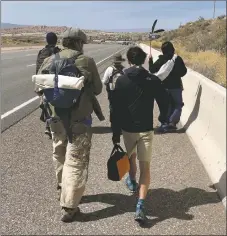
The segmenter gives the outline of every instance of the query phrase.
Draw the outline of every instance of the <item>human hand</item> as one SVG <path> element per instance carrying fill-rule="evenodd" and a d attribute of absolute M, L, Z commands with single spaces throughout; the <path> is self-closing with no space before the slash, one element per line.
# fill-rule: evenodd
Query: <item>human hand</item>
<path fill-rule="evenodd" d="M 114 145 L 117 144 L 121 143 L 120 142 L 120 134 L 119 136 L 117 135 L 113 135 L 112 137 L 112 141 Z"/>
<path fill-rule="evenodd" d="M 150 62 L 150 60 L 153 61 L 153 57 L 151 53 L 148 58 L 149 60 Z"/>

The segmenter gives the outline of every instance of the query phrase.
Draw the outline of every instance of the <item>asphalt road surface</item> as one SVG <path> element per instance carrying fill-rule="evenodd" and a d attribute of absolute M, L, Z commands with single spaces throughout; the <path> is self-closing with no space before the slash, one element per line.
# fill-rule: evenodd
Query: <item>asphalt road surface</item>
<path fill-rule="evenodd" d="M 6 52 L 1 54 L 1 115 L 19 105 L 36 96 L 34 92 L 34 87 L 31 81 L 32 74 L 35 74 L 35 66 L 38 50 L 27 50 L 23 51 L 11 52 Z M 87 44 L 89 45 L 85 45 L 84 51 L 86 55 L 93 57 L 96 63 L 102 60 L 117 51 L 124 47 L 120 45 Z"/>
<path fill-rule="evenodd" d="M 106 94 L 104 89 L 102 94 L 98 97 L 106 117 L 106 121 L 100 122 L 94 115 L 93 134 L 93 142 L 89 172 L 89 178 L 85 195 L 80 205 L 81 213 L 74 223 L 65 224 L 60 221 L 61 211 L 57 198 L 55 176 L 52 161 L 52 143 L 44 134 L 44 124 L 39 121 L 40 110 L 36 111 L 2 133 L 1 138 L 1 220 L 1 235 L 7 235 L 83 235 L 203 235 L 226 235 L 226 226 L 225 209 L 215 190 L 209 187 L 211 182 L 191 143 L 185 133 L 179 133 L 154 136 L 153 153 L 151 168 L 151 184 L 146 203 L 146 207 L 149 220 L 145 226 L 141 227 L 135 223 L 133 218 L 135 209 L 136 199 L 126 189 L 123 181 L 119 182 L 108 181 L 106 164 L 112 149 L 108 112 L 108 103 Z M 155 124 L 157 124 L 157 115 L 159 111 L 155 110 Z"/>

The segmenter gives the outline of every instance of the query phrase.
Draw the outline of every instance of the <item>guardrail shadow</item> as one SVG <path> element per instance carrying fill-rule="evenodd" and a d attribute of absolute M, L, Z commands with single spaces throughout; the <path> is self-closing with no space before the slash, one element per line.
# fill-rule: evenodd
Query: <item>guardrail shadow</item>
<path fill-rule="evenodd" d="M 208 192 L 202 189 L 191 187 L 179 191 L 175 191 L 170 189 L 161 188 L 150 190 L 148 192 L 146 203 L 146 208 L 147 216 L 154 217 L 157 218 L 148 221 L 145 225 L 141 225 L 141 227 L 149 228 L 162 221 L 172 218 L 183 220 L 191 220 L 195 217 L 193 215 L 188 213 L 189 209 L 193 207 L 203 205 L 210 204 L 214 204 L 220 202 L 220 200 L 216 192 Z M 108 204 L 112 206 L 93 212 L 89 213 L 82 213 L 77 216 L 74 220 L 81 222 L 86 222 L 95 221 L 124 214 L 125 213 L 130 212 L 134 213 L 136 204 L 136 196 L 134 195 L 129 196 L 117 193 L 103 193 L 101 194 L 84 196 L 81 201 L 81 204 L 86 203 L 99 202 Z"/>

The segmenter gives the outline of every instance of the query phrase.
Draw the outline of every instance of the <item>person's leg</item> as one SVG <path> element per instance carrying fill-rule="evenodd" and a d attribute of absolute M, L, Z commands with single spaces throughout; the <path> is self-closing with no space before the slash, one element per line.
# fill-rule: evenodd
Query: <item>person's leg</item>
<path fill-rule="evenodd" d="M 135 133 L 130 133 L 123 131 L 122 134 L 123 134 L 123 138 L 127 153 L 129 155 L 130 159 L 130 169 L 129 174 L 126 179 L 125 182 L 128 189 L 133 193 L 135 193 L 137 189 L 136 176 L 137 167 L 136 162 L 136 144 L 137 136 L 139 136 Z"/>
<path fill-rule="evenodd" d="M 153 131 L 149 131 L 151 132 L 141 133 L 140 135 L 140 139 L 138 142 L 138 157 L 140 169 L 139 190 L 139 196 L 137 204 L 136 211 L 135 220 L 140 222 L 144 222 L 146 220 L 145 209 L 144 205 L 150 183 L 150 165 L 152 153 L 152 151 Z"/>
<path fill-rule="evenodd" d="M 129 175 L 131 180 L 136 180 L 137 167 L 136 162 L 136 156 L 137 156 L 135 152 L 130 156 L 130 168 Z"/>
<path fill-rule="evenodd" d="M 57 139 L 52 133 L 53 137 L 53 162 L 55 170 L 57 181 L 58 201 L 59 200 L 60 200 L 61 191 L 62 183 L 62 173 L 65 160 L 66 148 L 67 143 L 67 139 L 65 138 L 61 138 Z"/>
<path fill-rule="evenodd" d="M 87 182 L 88 176 L 88 170 L 90 153 L 91 145 L 91 139 L 92 137 L 91 128 L 83 124 L 78 124 L 73 127 L 73 138 L 72 143 L 68 143 L 67 147 L 66 158 L 63 169 L 62 178 L 62 189 L 60 205 L 62 206 L 63 210 L 63 215 L 61 220 L 64 222 L 71 222 L 74 216 L 79 210 L 78 206 L 85 190 L 85 186 Z"/>
<path fill-rule="evenodd" d="M 168 122 L 170 118 L 172 113 L 173 113 L 174 109 L 174 102 L 172 97 L 170 93 L 169 94 L 169 90 L 166 89 L 166 92 L 167 90 L 169 97 L 168 95 L 169 102 L 169 106 L 167 116 L 167 117 Z M 169 122 L 165 123 L 162 123 L 156 130 L 156 132 L 160 133 L 164 133 L 168 131 Z"/>
<path fill-rule="evenodd" d="M 125 182 L 127 187 L 130 191 L 131 193 L 135 193 L 137 189 L 136 174 L 137 170 L 136 157 L 136 152 L 134 152 L 130 157 L 130 169 L 129 174 L 126 179 Z"/>
<path fill-rule="evenodd" d="M 61 121 L 59 120 L 54 120 L 56 121 L 51 120 L 50 122 L 50 126 L 49 126 L 51 131 L 53 143 L 53 154 L 52 159 L 53 157 L 53 162 L 55 170 L 57 181 L 58 199 L 60 200 L 61 187 L 62 183 L 62 173 L 63 167 L 65 160 L 66 149 L 67 143 L 67 138 L 65 130 Z"/>
<path fill-rule="evenodd" d="M 182 111 L 182 107 L 184 106 L 182 94 L 182 89 L 170 89 L 169 91 L 173 100 L 174 106 L 174 108 L 169 118 L 169 127 L 176 128 L 176 125 L 179 123 Z"/>
<path fill-rule="evenodd" d="M 140 161 L 139 164 L 140 171 L 139 186 L 140 186 L 139 193 L 139 199 L 141 199 L 145 200 L 148 190 L 150 183 L 150 162 L 144 161 Z"/>
<path fill-rule="evenodd" d="M 172 95 L 170 90 L 167 90 L 169 95 L 169 103 L 168 116 L 167 114 L 168 118 L 168 124 L 170 119 L 170 118 L 173 112 L 174 112 L 175 106 L 175 101 Z"/>

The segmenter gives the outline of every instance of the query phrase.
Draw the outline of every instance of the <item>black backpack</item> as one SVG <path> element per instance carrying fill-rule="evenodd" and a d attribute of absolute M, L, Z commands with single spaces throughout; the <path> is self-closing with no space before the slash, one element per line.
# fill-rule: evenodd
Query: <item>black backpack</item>
<path fill-rule="evenodd" d="M 43 92 L 45 96 L 48 103 L 49 103 L 56 108 L 72 108 L 75 104 L 80 96 L 80 95 L 83 90 L 83 87 L 81 90 L 60 88 L 58 86 L 58 75 L 61 75 L 73 77 L 81 77 L 82 75 L 78 68 L 76 67 L 75 62 L 76 58 L 80 55 L 75 56 L 71 58 L 60 58 L 59 53 L 58 53 L 56 54 L 55 54 L 50 65 L 47 69 L 43 71 L 46 74 L 55 74 L 54 81 L 54 88 L 47 88 L 43 90 Z"/>
<path fill-rule="evenodd" d="M 78 68 L 75 66 L 75 61 L 80 54 L 71 58 L 60 58 L 59 52 L 53 56 L 52 61 L 49 67 L 42 72 L 45 74 L 54 74 L 54 88 L 49 88 L 43 89 L 43 93 L 47 102 L 54 106 L 55 112 L 57 116 L 59 116 L 63 123 L 70 143 L 72 140 L 72 135 L 70 127 L 71 113 L 74 108 L 78 106 L 80 99 L 81 95 L 84 90 L 84 86 L 81 90 L 60 88 L 58 86 L 58 75 L 63 75 L 73 77 L 81 77 L 82 75 Z M 84 83 L 85 86 L 85 80 Z"/>
<path fill-rule="evenodd" d="M 115 85 L 118 78 L 120 76 L 124 74 L 123 69 L 125 68 L 122 66 L 118 68 L 113 67 L 112 66 L 113 70 L 111 77 L 110 77 L 108 82 L 106 86 L 106 88 L 108 95 L 109 99 L 111 96 L 111 90 L 112 92 L 115 88 Z"/>
<path fill-rule="evenodd" d="M 46 47 L 39 51 L 37 58 L 36 65 L 36 74 L 37 74 L 44 60 L 54 54 L 58 53 L 60 50 L 60 48 L 52 46 L 47 45 Z"/>

